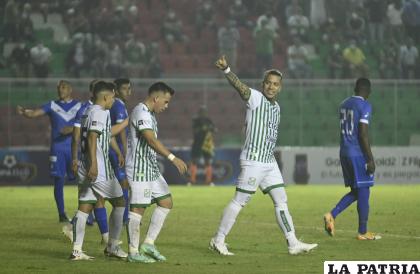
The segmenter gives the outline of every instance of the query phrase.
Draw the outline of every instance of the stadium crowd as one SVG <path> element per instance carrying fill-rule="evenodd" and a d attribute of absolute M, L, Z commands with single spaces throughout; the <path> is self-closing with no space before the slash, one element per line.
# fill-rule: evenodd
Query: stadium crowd
<path fill-rule="evenodd" d="M 258 78 L 262 71 L 274 65 L 285 71 L 289 78 L 350 78 L 364 76 L 379 78 L 420 78 L 418 50 L 420 39 L 420 0 L 270 0 L 266 1 L 236 0 L 226 2 L 221 0 L 180 1 L 164 0 L 109 0 L 71 1 L 45 0 L 41 1 L 3 0 L 0 9 L 3 18 L 0 27 L 3 34 L 0 40 L 2 75 L 16 77 L 42 77 L 64 75 L 74 77 L 86 76 L 95 77 L 145 77 L 160 78 L 164 73 L 205 74 L 212 71 L 212 61 L 220 52 L 225 54 L 242 77 Z M 36 25 L 43 24 L 53 29 L 55 22 L 50 22 L 53 14 L 58 15 L 69 38 L 64 41 L 39 37 Z M 34 22 L 34 14 L 41 18 L 41 22 Z M 241 60 L 237 60 L 238 53 L 242 55 Z"/>

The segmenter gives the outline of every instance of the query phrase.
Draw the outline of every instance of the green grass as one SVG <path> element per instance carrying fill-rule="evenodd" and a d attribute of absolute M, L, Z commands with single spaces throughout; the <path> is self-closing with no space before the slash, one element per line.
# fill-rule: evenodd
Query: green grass
<path fill-rule="evenodd" d="M 90 262 L 72 262 L 67 259 L 71 250 L 71 246 L 60 233 L 61 227 L 57 220 L 51 187 L 0 187 L 0 194 L 2 198 L 0 216 L 0 233 L 1 237 L 0 252 L 1 264 L 0 273 L 169 273 L 323 273 L 323 261 L 328 260 L 417 260 L 420 253 L 420 199 L 420 185 L 408 186 L 375 186 L 372 190 L 369 230 L 383 234 L 383 240 L 371 242 L 362 242 L 355 240 L 357 225 L 357 212 L 354 204 L 336 219 L 337 233 L 335 238 L 328 237 L 323 230 L 322 215 L 331 208 L 347 190 L 340 186 L 293 186 L 287 187 L 290 208 L 297 231 L 297 236 L 305 241 L 319 243 L 319 247 L 312 253 L 296 256 L 288 255 L 285 240 L 276 223 L 270 198 L 258 193 L 241 213 L 228 239 L 231 249 L 236 255 L 232 257 L 221 257 L 207 249 L 208 242 L 218 225 L 223 209 L 234 193 L 234 187 L 171 187 L 175 206 L 170 214 L 157 242 L 160 251 L 168 258 L 168 262 L 149 265 L 128 263 L 104 258 L 97 227 L 88 227 L 83 248 L 96 259 Z M 74 185 L 65 188 L 67 212 L 71 213 L 75 211 L 77 193 Z M 141 229 L 143 239 L 150 215 L 150 209 L 144 218 L 145 222 Z M 124 250 L 127 242 L 125 231 L 122 235 Z"/>

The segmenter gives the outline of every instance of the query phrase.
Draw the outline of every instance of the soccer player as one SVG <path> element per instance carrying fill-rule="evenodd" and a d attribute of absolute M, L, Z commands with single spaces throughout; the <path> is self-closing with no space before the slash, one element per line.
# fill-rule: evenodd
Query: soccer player
<path fill-rule="evenodd" d="M 156 82 L 149 87 L 148 95 L 144 102 L 139 103 L 133 110 L 130 116 L 130 129 L 128 141 L 128 150 L 126 158 L 126 170 L 129 184 L 131 190 L 129 220 L 127 226 L 129 245 L 129 249 L 128 262 L 136 262 L 151 263 L 157 261 L 165 261 L 166 259 L 158 250 L 154 243 L 173 204 L 171 195 L 168 185 L 163 177 L 160 173 L 156 155 L 158 153 L 172 162 L 181 174 L 185 173 L 187 169 L 186 164 L 180 159 L 174 156 L 157 138 L 158 129 L 155 114 L 161 113 L 167 108 L 174 93 L 174 90 L 163 82 Z M 139 252 L 140 231 L 140 223 L 146 209 L 152 202 L 156 202 L 157 205 L 153 212 L 147 234 Z"/>
<path fill-rule="evenodd" d="M 114 137 L 111 137 L 111 124 L 109 110 L 114 102 L 114 85 L 111 83 L 100 81 L 94 85 L 94 104 L 88 107 L 82 120 L 81 125 L 81 147 L 82 157 L 80 167 L 78 170 L 79 184 L 79 207 L 77 212 L 73 219 L 73 250 L 70 256 L 70 260 L 89 260 L 94 259 L 82 252 L 82 248 L 84 237 L 86 220 L 94 205 L 100 200 L 104 204 L 104 199 L 108 199 L 112 203 L 113 209 L 110 215 L 109 226 L 109 239 L 108 244 L 104 251 L 105 255 L 120 258 L 126 258 L 127 254 L 119 248 L 119 239 L 122 226 L 125 200 L 124 200 L 121 187 L 117 181 L 112 171 L 109 159 L 109 145 L 113 146 L 118 153 L 119 150 Z M 125 163 L 121 152 L 119 156 L 121 166 Z"/>
<path fill-rule="evenodd" d="M 282 75 L 280 71 L 272 69 L 265 72 L 262 84 L 262 92 L 250 88 L 239 80 L 229 67 L 224 55 L 216 61 L 216 66 L 223 71 L 228 81 L 237 91 L 246 104 L 246 139 L 240 157 L 241 172 L 238 178 L 235 196 L 225 209 L 217 232 L 210 242 L 209 248 L 216 251 L 222 255 L 235 255 L 227 249 L 225 238 L 233 226 L 240 211 L 249 201 L 258 188 L 265 194 L 269 194 L 273 202 L 275 211 L 275 217 L 287 240 L 289 254 L 293 255 L 309 251 L 315 248 L 318 244 L 309 244 L 299 241 L 296 237 L 292 218 L 288 210 L 287 199 L 282 176 L 273 154 L 277 139 L 277 135 L 280 118 L 280 108 L 276 100 L 277 95 L 282 89 Z"/>
<path fill-rule="evenodd" d="M 124 122 L 128 117 L 127 109 L 126 105 L 127 101 L 131 95 L 131 84 L 129 79 L 124 78 L 120 78 L 113 81 L 116 87 L 116 98 L 114 103 L 111 109 L 110 108 L 111 124 L 112 126 L 120 124 Z M 110 159 L 115 175 L 122 187 L 124 197 L 126 201 L 126 208 L 124 214 L 124 223 L 126 223 L 128 218 L 128 202 L 129 204 L 128 189 L 129 187 L 126 174 L 125 172 L 125 168 L 119 167 L 118 162 L 118 158 L 116 153 L 111 147 L 110 152 Z M 127 141 L 128 127 L 123 130 L 116 136 L 116 140 L 119 147 L 125 156 L 127 153 Z"/>
<path fill-rule="evenodd" d="M 192 148 L 191 151 L 192 160 L 190 166 L 190 184 L 196 184 L 197 165 L 203 158 L 205 167 L 205 183 L 208 185 L 214 186 L 214 183 L 212 181 L 212 164 L 214 153 L 214 143 L 213 136 L 215 129 L 214 123 L 210 119 L 207 114 L 207 108 L 204 106 L 202 106 L 199 111 L 199 115 L 193 119 L 193 135 L 194 135 Z"/>
<path fill-rule="evenodd" d="M 355 95 L 348 98 L 341 103 L 339 111 L 340 117 L 340 158 L 343 174 L 345 187 L 350 187 L 350 192 L 343 196 L 336 206 L 329 212 L 324 215 L 325 229 L 330 236 L 335 236 L 335 228 L 334 223 L 337 216 L 356 200 L 357 202 L 357 208 L 359 219 L 359 223 L 357 239 L 362 240 L 378 240 L 382 237 L 367 231 L 367 226 L 369 211 L 369 204 L 370 188 L 374 183 L 375 162 L 371 151 L 368 133 L 368 127 L 372 111 L 372 107 L 367 100 L 371 92 L 371 84 L 369 80 L 365 78 L 359 78 L 356 82 L 354 90 Z"/>
<path fill-rule="evenodd" d="M 17 106 L 17 113 L 27 118 L 36 118 L 41 116 L 48 115 L 50 119 L 51 125 L 50 167 L 50 174 L 54 179 L 54 195 L 59 217 L 59 222 L 68 222 L 69 220 L 65 212 L 64 197 L 64 183 L 66 175 L 70 181 L 75 179 L 71 171 L 72 164 L 71 159 L 71 135 L 73 128 L 74 119 L 77 112 L 81 106 L 80 102 L 72 98 L 72 88 L 70 83 L 64 80 L 60 80 L 57 86 L 58 100 L 48 102 L 41 107 L 36 109 L 28 109 L 21 106 Z"/>

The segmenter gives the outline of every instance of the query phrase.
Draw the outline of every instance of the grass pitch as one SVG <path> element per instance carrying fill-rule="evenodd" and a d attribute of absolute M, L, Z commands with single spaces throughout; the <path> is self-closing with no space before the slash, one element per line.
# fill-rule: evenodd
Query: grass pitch
<path fill-rule="evenodd" d="M 256 194 L 239 216 L 237 222 L 227 240 L 231 250 L 237 255 L 230 257 L 223 257 L 208 250 L 208 243 L 218 225 L 223 209 L 234 194 L 234 187 L 171 187 L 174 199 L 174 207 L 169 216 L 157 242 L 158 249 L 168 258 L 167 262 L 148 265 L 128 263 L 104 257 L 97 226 L 87 228 L 84 249 L 89 255 L 97 257 L 94 261 L 73 262 L 68 260 L 71 249 L 70 243 L 60 234 L 61 226 L 57 220 L 52 187 L 0 187 L 1 206 L 0 215 L 1 224 L 0 229 L 0 273 L 201 273 L 323 273 L 323 261 L 331 260 L 418 260 L 420 252 L 420 185 L 376 186 L 372 189 L 369 231 L 382 233 L 383 240 L 367 242 L 355 240 L 357 229 L 357 211 L 355 203 L 336 219 L 337 236 L 331 238 L 324 233 L 322 217 L 325 212 L 331 209 L 347 190 L 341 186 L 287 186 L 289 206 L 295 225 L 297 236 L 307 242 L 315 242 L 320 245 L 315 251 L 308 254 L 293 256 L 288 255 L 286 243 L 282 233 L 276 224 L 271 199 L 260 193 Z M 67 186 L 65 190 L 66 206 L 69 217 L 75 211 L 77 203 L 77 192 L 75 186 Z M 150 208 L 145 216 L 141 231 L 141 239 L 145 235 L 151 212 Z M 125 229 L 122 234 L 123 246 L 127 251 L 127 239 Z"/>

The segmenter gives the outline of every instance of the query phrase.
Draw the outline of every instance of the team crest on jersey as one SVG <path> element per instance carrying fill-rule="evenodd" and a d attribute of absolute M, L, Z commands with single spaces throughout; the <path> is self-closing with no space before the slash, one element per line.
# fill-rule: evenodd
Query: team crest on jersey
<path fill-rule="evenodd" d="M 150 198 L 151 196 L 151 190 L 149 189 L 145 189 L 144 192 L 144 197 L 146 198 Z"/>
<path fill-rule="evenodd" d="M 97 121 L 92 121 L 91 125 L 94 126 L 98 125 L 97 124 Z"/>
<path fill-rule="evenodd" d="M 253 186 L 257 185 L 256 184 L 256 178 L 254 177 L 250 177 L 248 180 L 248 185 Z"/>

